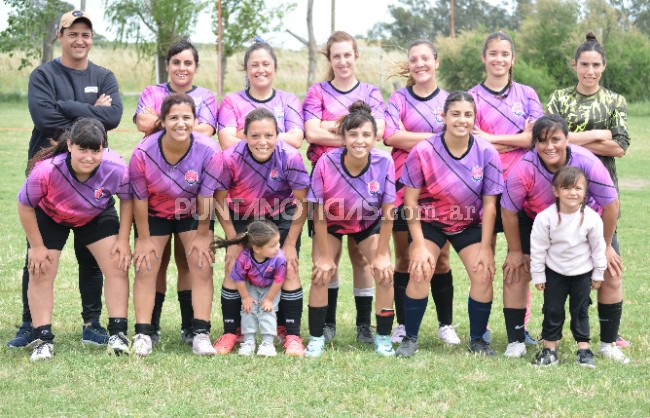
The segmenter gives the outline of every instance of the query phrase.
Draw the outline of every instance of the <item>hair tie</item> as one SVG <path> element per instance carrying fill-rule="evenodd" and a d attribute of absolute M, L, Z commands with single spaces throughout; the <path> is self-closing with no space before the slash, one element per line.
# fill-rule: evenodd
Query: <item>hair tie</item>
<path fill-rule="evenodd" d="M 254 36 L 252 44 L 259 43 L 266 43 L 264 39 L 262 37 L 258 36 Z"/>

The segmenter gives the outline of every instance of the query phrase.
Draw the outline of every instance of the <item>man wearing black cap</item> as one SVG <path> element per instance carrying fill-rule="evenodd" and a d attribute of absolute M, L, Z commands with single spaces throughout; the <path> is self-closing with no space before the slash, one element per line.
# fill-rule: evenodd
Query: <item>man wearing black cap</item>
<path fill-rule="evenodd" d="M 92 21 L 89 15 L 82 11 L 76 10 L 64 14 L 60 21 L 57 37 L 62 49 L 61 56 L 36 68 L 30 75 L 28 90 L 28 104 L 34 127 L 29 145 L 28 154 L 29 160 L 41 149 L 48 147 L 50 138 L 55 139 L 79 117 L 89 117 L 97 119 L 102 123 L 107 131 L 116 128 L 120 121 L 123 111 L 117 80 L 112 72 L 89 61 L 88 57 L 93 41 Z M 102 306 L 101 301 L 103 279 L 97 263 L 87 248 L 75 241 L 75 251 L 79 266 L 79 285 L 82 302 L 84 325 L 82 335 L 82 343 L 104 346 L 108 341 L 107 331 L 99 324 Z M 24 347 L 37 338 L 31 326 L 31 317 L 27 297 L 29 275 L 26 265 L 23 272 L 23 324 L 19 329 L 15 338 L 6 344 L 10 347 Z"/>

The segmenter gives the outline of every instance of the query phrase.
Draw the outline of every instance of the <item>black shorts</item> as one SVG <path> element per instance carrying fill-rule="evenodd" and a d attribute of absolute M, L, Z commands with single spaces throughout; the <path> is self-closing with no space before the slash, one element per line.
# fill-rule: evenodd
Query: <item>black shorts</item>
<path fill-rule="evenodd" d="M 112 204 L 86 225 L 77 227 L 67 226 L 56 222 L 39 207 L 35 208 L 37 222 L 45 247 L 52 250 L 62 250 L 68 238 L 70 231 L 72 230 L 77 241 L 82 245 L 87 246 L 105 238 L 119 234 L 119 218 L 115 208 Z"/>
<path fill-rule="evenodd" d="M 342 236 L 346 235 L 350 238 L 354 239 L 357 245 L 358 245 L 364 240 L 373 235 L 379 234 L 381 225 L 381 219 L 377 219 L 374 223 L 364 230 L 356 233 L 344 234 L 333 232 L 328 226 L 328 233 L 336 238 L 340 241 L 342 241 Z"/>
<path fill-rule="evenodd" d="M 421 222 L 424 239 L 435 243 L 441 250 L 448 240 L 454 248 L 454 250 L 458 253 L 468 246 L 481 242 L 482 236 L 482 228 L 480 224 L 474 224 L 469 226 L 461 232 L 454 234 L 445 233 L 440 227 L 428 222 Z M 413 241 L 409 235 L 409 242 Z"/>
<path fill-rule="evenodd" d="M 395 208 L 395 216 L 393 224 L 393 232 L 409 232 L 408 225 L 405 215 L 404 210 L 404 205 L 400 205 L 399 207 Z"/>
<path fill-rule="evenodd" d="M 150 236 L 169 236 L 190 231 L 197 230 L 198 228 L 199 221 L 192 216 L 185 218 L 175 218 L 169 219 L 150 216 L 148 218 Z M 138 235 L 137 227 L 134 222 L 134 235 L 136 239 Z M 212 232 L 214 229 L 214 222 L 211 219 L 209 228 Z"/>
<path fill-rule="evenodd" d="M 294 217 L 297 210 L 297 206 L 289 206 L 281 213 L 273 217 L 264 217 L 263 219 L 267 220 L 275 224 L 278 228 L 280 232 L 280 245 L 282 246 L 289 232 Z M 237 234 L 245 232 L 248 224 L 255 220 L 259 220 L 259 218 L 252 217 L 248 219 L 239 219 L 231 210 L 230 214 L 234 228 Z M 301 238 L 299 234 L 296 244 L 296 251 L 298 256 L 301 244 Z"/>
<path fill-rule="evenodd" d="M 530 256 L 530 237 L 532 230 L 534 219 L 529 217 L 525 212 L 526 211 L 521 210 L 518 214 L 519 226 L 519 230 L 521 243 L 522 253 Z"/>

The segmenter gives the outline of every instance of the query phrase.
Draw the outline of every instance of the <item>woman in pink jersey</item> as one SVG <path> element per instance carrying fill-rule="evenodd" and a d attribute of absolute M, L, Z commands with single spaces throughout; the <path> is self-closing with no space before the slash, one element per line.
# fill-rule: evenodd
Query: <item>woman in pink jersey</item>
<path fill-rule="evenodd" d="M 215 143 L 210 138 L 192 130 L 196 122 L 196 112 L 193 99 L 185 94 L 174 93 L 166 97 L 161 107 L 160 124 L 161 130 L 147 137 L 134 149 L 129 166 L 134 202 L 134 215 L 136 230 L 136 238 L 134 252 L 134 264 L 136 272 L 134 286 L 134 302 L 136 321 L 136 333 L 133 346 L 135 354 L 146 357 L 152 350 L 152 335 L 156 333 L 151 323 L 156 291 L 156 278 L 161 265 L 160 257 L 172 234 L 177 233 L 186 251 L 191 280 L 193 316 L 192 322 L 193 338 L 193 352 L 198 355 L 215 355 L 209 336 L 213 288 L 212 275 L 213 253 L 210 248 L 212 237 L 210 226 L 211 198 L 216 188 L 221 169 L 221 155 Z"/>
<path fill-rule="evenodd" d="M 323 153 L 343 146 L 342 140 L 337 133 L 337 121 L 348 112 L 348 108 L 359 99 L 369 105 L 377 124 L 377 139 L 382 138 L 384 130 L 384 102 L 378 87 L 356 80 L 355 69 L 359 54 L 355 39 L 346 32 L 336 31 L 329 38 L 324 53 L 329 63 L 328 74 L 325 81 L 314 84 L 306 94 L 303 106 L 306 138 L 310 145 L 307 151 L 307 156 L 314 166 Z M 372 276 L 368 263 L 359 250 L 353 240 L 348 240 L 348 252 L 353 271 L 355 303 L 357 310 L 357 337 L 359 341 L 370 344 L 374 343 L 374 337 L 369 323 L 372 310 Z M 338 274 L 336 274 L 329 287 L 329 310 L 326 318 L 325 335 L 326 341 L 330 341 L 336 333 L 336 311 L 338 295 Z"/>
<path fill-rule="evenodd" d="M 184 37 L 170 45 L 166 59 L 166 67 L 169 77 L 169 82 L 146 87 L 140 97 L 133 120 L 138 130 L 148 136 L 156 129 L 163 101 L 170 93 L 185 93 L 192 97 L 195 103 L 197 116 L 197 122 L 193 130 L 208 136 L 215 135 L 217 124 L 217 105 L 214 93 L 208 89 L 192 84 L 199 66 L 199 55 L 197 50 L 189 40 Z M 177 294 L 181 316 L 181 339 L 187 344 L 192 344 L 193 335 L 191 326 L 193 317 L 191 288 L 189 268 L 186 261 L 185 250 L 177 234 L 174 234 L 174 257 L 177 269 Z M 160 337 L 160 319 L 167 286 L 167 269 L 171 254 L 171 239 L 162 254 L 161 266 L 157 279 L 155 303 L 152 318 L 152 324 L 157 332 L 152 335 L 154 342 L 159 341 Z"/>
<path fill-rule="evenodd" d="M 407 86 L 394 92 L 389 98 L 386 113 L 386 128 L 384 134 L 384 144 L 393 147 L 392 156 L 395 162 L 395 178 L 399 179 L 409 152 L 416 144 L 443 130 L 443 109 L 448 93 L 437 86 L 436 74 L 439 63 L 437 50 L 430 41 L 422 39 L 411 43 L 408 52 L 408 61 L 403 63 L 397 75 L 408 77 Z M 403 304 L 405 291 L 409 281 L 408 266 L 408 228 L 403 209 L 404 186 L 398 181 L 396 203 L 397 213 L 393 228 L 395 259 L 394 289 L 396 314 L 398 325 L 394 331 L 391 340 L 396 343 L 401 342 L 405 334 Z M 438 335 L 446 344 L 461 344 L 452 324 L 453 312 L 453 282 L 449 262 L 449 242 L 444 247 L 438 259 L 431 283 L 431 290 L 437 313 L 439 325 Z"/>
<path fill-rule="evenodd" d="M 313 263 L 309 307 L 310 340 L 304 355 L 311 357 L 320 357 L 326 344 L 324 333 L 328 301 L 328 286 L 338 268 L 342 237 L 346 235 L 355 242 L 364 258 L 368 260 L 376 285 L 376 310 L 377 332 L 374 342 L 376 352 L 384 357 L 395 355 L 390 339 L 390 333 L 394 317 L 392 280 L 393 274 L 389 244 L 393 222 L 395 193 L 394 164 L 388 153 L 374 148 L 377 134 L 377 125 L 370 107 L 362 101 L 358 101 L 349 107 L 349 113 L 343 117 L 337 125 L 345 146 L 327 152 L 321 156 L 313 171 L 308 199 L 314 206 L 314 236 L 312 253 Z"/>
<path fill-rule="evenodd" d="M 278 138 L 297 149 L 301 146 L 304 136 L 302 105 L 299 99 L 293 94 L 272 88 L 277 66 L 277 57 L 272 47 L 257 36 L 252 44 L 248 47 L 244 55 L 243 70 L 245 74 L 245 89 L 240 91 L 227 94 L 221 101 L 218 120 L 218 139 L 223 151 L 244 139 L 245 135 L 243 131 L 246 117 L 251 110 L 257 108 L 264 108 L 269 110 L 276 119 L 279 132 Z"/>
<path fill-rule="evenodd" d="M 491 310 L 493 289 L 492 284 L 495 267 L 491 243 L 496 212 L 497 196 L 503 191 L 503 175 L 497 151 L 485 140 L 470 133 L 474 125 L 476 108 L 472 96 L 460 90 L 449 94 L 444 107 L 445 131 L 417 144 L 411 151 L 406 161 L 400 180 L 405 189 L 404 193 L 405 211 L 412 241 L 410 252 L 409 272 L 411 276 L 404 300 L 406 335 L 396 352 L 398 356 L 411 357 L 417 352 L 419 328 L 427 306 L 429 282 L 438 257 L 447 240 L 454 247 L 462 261 L 470 278 L 468 305 L 470 328 L 470 352 L 491 356 L 495 354 L 489 343 L 483 339 Z M 421 196 L 421 190 L 427 190 L 426 196 Z"/>
<path fill-rule="evenodd" d="M 131 257 L 129 239 L 132 215 L 127 165 L 118 154 L 107 149 L 107 137 L 103 126 L 97 119 L 81 118 L 54 145 L 39 152 L 30 162 L 28 178 L 18 195 L 18 212 L 28 240 L 29 302 L 36 339 L 30 361 L 51 359 L 54 352 L 54 338 L 51 327 L 54 298 L 54 284 L 61 252 L 71 231 L 85 244 L 97 261 L 105 278 L 105 296 L 109 315 L 108 330 L 110 334 L 108 349 L 116 354 L 128 353 L 129 342 L 126 337 L 129 288 L 128 269 Z M 120 207 L 121 223 L 114 206 L 115 193 L 122 199 Z"/>
<path fill-rule="evenodd" d="M 515 58 L 514 41 L 506 32 L 494 32 L 487 37 L 481 57 L 486 69 L 487 77 L 485 81 L 474 86 L 469 92 L 474 98 L 477 108 L 475 134 L 491 142 L 499 152 L 505 179 L 514 165 L 520 160 L 530 147 L 532 123 L 544 114 L 543 110 L 536 92 L 530 87 L 513 81 Z M 530 291 L 513 286 L 511 281 L 505 281 L 503 289 L 504 307 L 504 314 L 509 343 L 505 353 L 506 357 L 517 358 L 526 354 L 526 344 L 536 345 L 537 341 L 531 337 L 524 325 L 530 317 Z M 499 202 L 497 202 L 497 214 L 494 231 L 493 250 L 496 246 L 496 233 L 503 232 Z M 526 291 L 526 296 L 515 292 Z"/>

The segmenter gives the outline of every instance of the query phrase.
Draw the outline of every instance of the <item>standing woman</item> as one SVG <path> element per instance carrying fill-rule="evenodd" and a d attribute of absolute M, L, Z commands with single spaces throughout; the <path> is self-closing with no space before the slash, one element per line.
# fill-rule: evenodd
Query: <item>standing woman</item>
<path fill-rule="evenodd" d="M 394 92 L 389 99 L 385 115 L 386 119 L 386 128 L 384 134 L 384 144 L 393 147 L 391 154 L 395 163 L 395 179 L 400 178 L 405 162 L 412 148 L 418 143 L 429 138 L 433 134 L 441 133 L 444 128 L 442 115 L 445 101 L 449 93 L 437 87 L 436 74 L 439 65 L 438 54 L 432 42 L 421 39 L 411 43 L 408 52 L 408 61 L 404 63 L 396 75 L 408 77 L 407 86 Z M 395 271 L 393 280 L 397 325 L 390 340 L 397 343 L 401 342 L 405 334 L 404 321 L 404 297 L 409 280 L 408 266 L 409 260 L 408 226 L 404 214 L 403 200 L 404 196 L 403 186 L 398 180 L 396 199 L 397 214 L 393 227 L 393 237 L 395 257 Z M 453 282 L 449 262 L 449 242 L 443 248 L 437 263 L 431 282 L 431 290 L 437 313 L 439 325 L 438 335 L 446 344 L 460 344 L 459 339 L 452 324 L 453 318 Z M 431 201 L 432 197 L 426 195 L 425 189 L 420 196 L 420 201 Z"/>
<path fill-rule="evenodd" d="M 259 37 L 255 37 L 254 41 L 247 49 L 244 56 L 243 70 L 245 74 L 245 89 L 240 91 L 227 94 L 221 101 L 218 120 L 218 137 L 221 149 L 225 150 L 245 138 L 244 129 L 246 117 L 250 111 L 256 108 L 267 108 L 276 118 L 279 133 L 277 138 L 299 150 L 304 137 L 303 115 L 302 105 L 299 99 L 293 94 L 272 88 L 277 66 L 277 58 L 273 48 Z"/>
<path fill-rule="evenodd" d="M 359 57 L 356 40 L 345 31 L 335 31 L 328 39 L 324 53 L 329 63 L 327 80 L 313 85 L 306 94 L 304 102 L 304 114 L 306 138 L 310 145 L 307 151 L 307 156 L 314 166 L 324 153 L 343 146 L 342 138 L 338 134 L 337 121 L 349 112 L 348 108 L 359 99 L 369 105 L 377 125 L 377 138 L 382 138 L 385 126 L 384 119 L 385 105 L 379 89 L 375 86 L 361 82 L 355 76 L 356 63 Z M 374 337 L 369 323 L 372 310 L 373 279 L 368 262 L 360 251 L 353 239 L 348 241 L 348 252 L 353 270 L 354 291 L 357 314 L 356 322 L 357 328 L 357 339 L 363 343 L 374 344 Z M 339 276 L 336 272 L 329 285 L 328 296 L 329 303 L 325 327 L 325 340 L 330 341 L 336 334 L 336 312 L 338 296 Z"/>
<path fill-rule="evenodd" d="M 484 338 L 491 309 L 493 292 L 494 260 L 491 244 L 496 213 L 497 196 L 503 191 L 503 175 L 497 151 L 486 141 L 471 134 L 474 125 L 476 109 L 472 96 L 461 90 L 449 94 L 444 107 L 445 130 L 440 134 L 431 137 L 415 146 L 407 158 L 401 178 L 405 188 L 404 197 L 405 211 L 412 240 L 410 251 L 409 272 L 411 276 L 406 292 L 404 303 L 406 335 L 397 350 L 397 356 L 410 357 L 417 353 L 419 328 L 427 306 L 429 282 L 438 258 L 445 243 L 449 241 L 460 257 L 470 278 L 470 289 L 468 301 L 470 328 L 470 351 L 477 354 L 493 356 L 494 352 Z M 437 200 L 419 200 L 423 189 Z"/>
<path fill-rule="evenodd" d="M 146 87 L 139 99 L 133 120 L 138 130 L 148 136 L 154 132 L 158 122 L 162 104 L 165 98 L 172 93 L 184 93 L 189 95 L 195 102 L 197 116 L 197 123 L 192 130 L 210 137 L 216 132 L 217 120 L 217 105 L 214 93 L 207 89 L 193 85 L 193 79 L 199 67 L 199 55 L 197 50 L 187 38 L 181 38 L 170 46 L 166 59 L 166 67 L 169 78 L 168 82 Z M 189 268 L 186 261 L 185 250 L 178 234 L 174 233 L 174 257 L 178 274 L 177 293 L 181 315 L 181 339 L 187 344 L 192 344 L 193 333 L 191 328 L 193 315 L 192 306 L 192 300 Z M 162 253 L 161 266 L 157 278 L 155 302 L 152 319 L 152 324 L 156 332 L 151 337 L 157 342 L 160 337 L 160 320 L 162 308 L 166 292 L 166 275 L 171 253 L 171 238 Z"/>
<path fill-rule="evenodd" d="M 569 142 L 586 147 L 604 163 L 618 191 L 618 182 L 615 157 L 623 157 L 630 143 L 630 138 L 627 129 L 627 105 L 624 97 L 600 86 L 601 77 L 606 68 L 606 58 L 604 49 L 592 32 L 587 32 L 585 41 L 577 47 L 572 61 L 572 65 L 577 74 L 578 82 L 576 86 L 555 91 L 551 96 L 548 105 L 548 111 L 563 116 L 567 122 L 569 129 Z M 601 343 L 608 344 L 615 343 L 620 346 L 626 346 L 630 344 L 619 336 L 619 327 L 622 314 L 623 293 L 621 276 L 613 277 L 606 273 L 604 282 L 598 292 L 598 309 L 601 327 Z M 610 245 L 607 249 L 608 261 L 620 257 L 620 250 L 616 232 Z M 606 346 L 601 346 L 601 351 L 608 352 Z"/>
<path fill-rule="evenodd" d="M 485 66 L 487 77 L 485 81 L 473 87 L 469 92 L 474 98 L 477 109 L 475 133 L 493 144 L 499 153 L 505 179 L 514 165 L 520 160 L 530 147 L 532 123 L 545 114 L 536 93 L 531 87 L 513 81 L 513 69 L 515 61 L 514 41 L 506 32 L 494 32 L 487 37 L 482 54 L 482 60 Z M 503 309 L 509 343 L 505 353 L 506 357 L 522 357 L 526 352 L 525 343 L 534 344 L 538 343 L 529 334 L 525 326 L 529 317 L 530 290 L 524 288 L 526 295 L 514 294 L 509 282 L 504 282 L 503 290 L 504 304 Z M 494 232 L 493 251 L 496 245 L 496 233 L 503 232 L 499 197 L 497 203 L 497 214 Z"/>
<path fill-rule="evenodd" d="M 155 332 L 151 322 L 155 300 L 156 278 L 161 265 L 160 257 L 172 234 L 177 233 L 186 251 L 191 280 L 193 316 L 192 322 L 193 338 L 193 352 L 198 355 L 215 355 L 209 336 L 213 288 L 212 276 L 213 254 L 210 248 L 213 238 L 210 228 L 211 198 L 216 188 L 221 169 L 221 155 L 215 143 L 210 138 L 192 130 L 196 122 L 195 106 L 192 98 L 185 94 L 174 93 L 166 97 L 161 107 L 160 126 L 162 130 L 147 137 L 135 148 L 130 161 L 129 169 L 134 197 L 134 215 L 136 230 L 136 238 L 134 252 L 135 279 L 133 296 L 136 320 L 133 348 L 136 355 L 147 356 L 152 352 L 152 336 Z"/>

